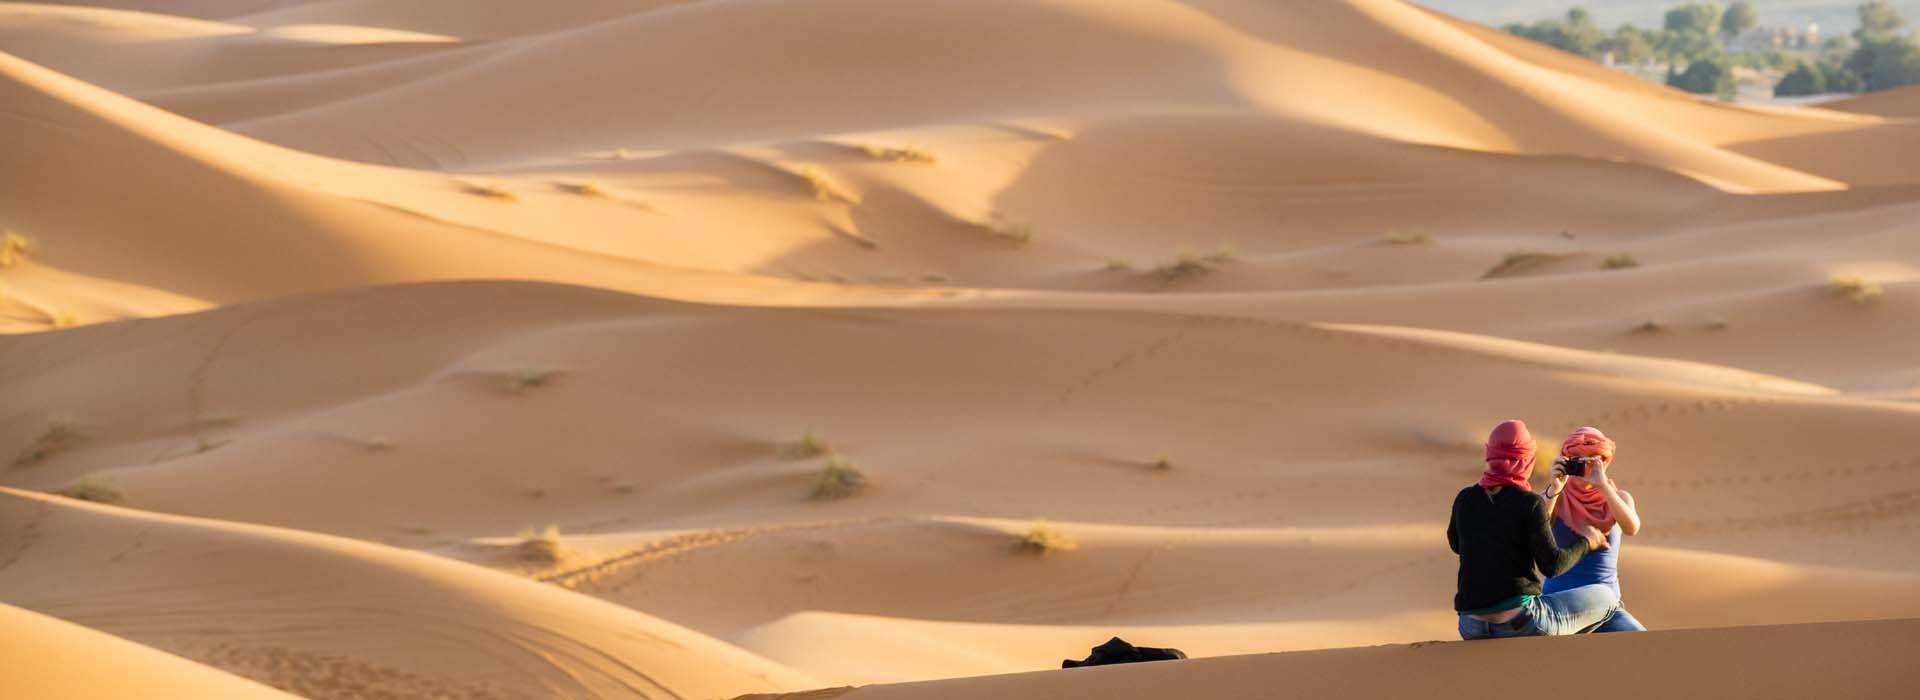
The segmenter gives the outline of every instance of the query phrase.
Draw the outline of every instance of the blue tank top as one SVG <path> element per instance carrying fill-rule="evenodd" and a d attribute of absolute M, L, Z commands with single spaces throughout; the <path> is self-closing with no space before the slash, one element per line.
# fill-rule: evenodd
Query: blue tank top
<path fill-rule="evenodd" d="M 1621 594 L 1617 570 L 1618 557 L 1622 540 L 1622 529 L 1617 524 L 1607 533 L 1608 549 L 1590 552 L 1579 560 L 1572 568 L 1560 575 L 1546 579 L 1542 585 L 1542 592 L 1548 594 L 1597 583 L 1609 586 L 1617 594 Z M 1564 549 L 1580 538 L 1556 516 L 1551 527 L 1556 544 Z"/>

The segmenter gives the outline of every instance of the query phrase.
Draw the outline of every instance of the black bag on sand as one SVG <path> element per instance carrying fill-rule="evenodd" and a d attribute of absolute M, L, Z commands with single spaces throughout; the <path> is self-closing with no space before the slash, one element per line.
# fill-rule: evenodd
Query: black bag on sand
<path fill-rule="evenodd" d="M 1091 654 L 1084 660 L 1078 661 L 1070 659 L 1063 660 L 1061 668 L 1069 668 L 1115 664 L 1170 660 L 1187 659 L 1186 655 L 1178 649 L 1172 648 L 1137 647 L 1115 636 L 1105 643 L 1091 649 Z"/>

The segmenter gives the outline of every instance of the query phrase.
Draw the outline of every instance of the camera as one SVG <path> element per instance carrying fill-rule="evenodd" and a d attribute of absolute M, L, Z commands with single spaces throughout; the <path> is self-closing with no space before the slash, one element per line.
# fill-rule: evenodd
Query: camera
<path fill-rule="evenodd" d="M 1591 461 L 1600 459 L 1591 455 L 1586 457 L 1566 457 L 1562 458 L 1563 471 L 1569 476 L 1574 477 L 1584 477 Z"/>

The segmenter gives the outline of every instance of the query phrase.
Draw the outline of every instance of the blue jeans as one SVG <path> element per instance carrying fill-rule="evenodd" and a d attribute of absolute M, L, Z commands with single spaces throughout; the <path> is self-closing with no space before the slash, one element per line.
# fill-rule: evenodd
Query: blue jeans
<path fill-rule="evenodd" d="M 1620 601 L 1617 593 L 1606 585 L 1592 584 L 1536 597 L 1522 608 L 1522 614 L 1511 622 L 1498 623 L 1475 619 L 1466 615 L 1459 615 L 1459 629 L 1462 639 L 1468 640 L 1526 636 L 1559 636 L 1591 631 L 1609 622 L 1619 608 Z"/>
<path fill-rule="evenodd" d="M 1622 606 L 1606 621 L 1592 631 L 1595 633 L 1634 632 L 1640 632 L 1648 630 Z"/>

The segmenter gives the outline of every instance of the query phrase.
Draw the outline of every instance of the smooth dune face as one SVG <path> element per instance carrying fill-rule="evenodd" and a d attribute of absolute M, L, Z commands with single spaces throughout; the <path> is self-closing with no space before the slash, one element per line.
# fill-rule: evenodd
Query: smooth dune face
<path fill-rule="evenodd" d="M 1303 694 L 1460 695 L 1495 655 L 1591 654 L 1652 695 L 1714 695 L 1681 670 L 1753 663 L 1728 694 L 1897 696 L 1917 679 L 1886 650 L 1912 647 L 1920 611 L 1920 463 L 1907 439 L 1920 415 L 1919 322 L 1920 121 L 1900 90 L 1802 109 L 1708 103 L 1398 1 L 1101 0 L 148 1 L 0 6 L 0 230 L 0 427 L 0 596 L 9 650 L 128 665 L 127 679 L 203 697 L 722 697 L 880 683 L 848 697 L 1227 697 L 1295 677 Z M 1476 476 L 1485 429 L 1519 416 L 1548 447 L 1572 427 L 1596 425 L 1621 443 L 1615 479 L 1641 502 L 1647 526 L 1622 552 L 1627 606 L 1660 634 L 1595 639 L 1334 649 L 1454 638 L 1445 507 Z M 1302 651 L 1130 669 L 917 682 L 1048 669 L 1113 635 L 1206 657 Z M 0 696 L 124 697 L 112 678 L 60 690 L 61 666 L 17 675 L 0 653 Z M 1801 647 L 1848 681 L 1784 676 Z M 1334 679 L 1386 664 L 1407 674 L 1364 674 L 1365 693 Z M 43 494 L 61 490 L 120 502 L 116 508 Z"/>

